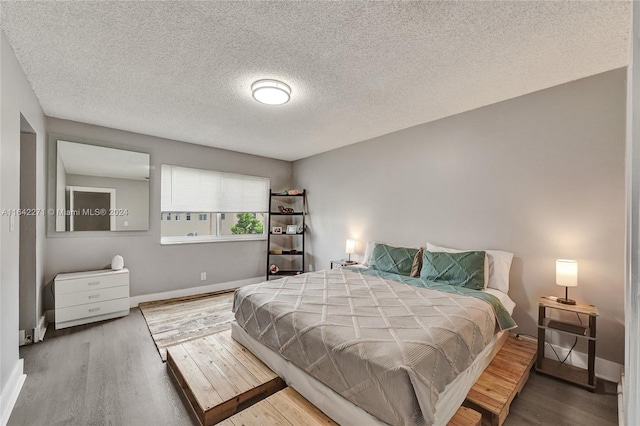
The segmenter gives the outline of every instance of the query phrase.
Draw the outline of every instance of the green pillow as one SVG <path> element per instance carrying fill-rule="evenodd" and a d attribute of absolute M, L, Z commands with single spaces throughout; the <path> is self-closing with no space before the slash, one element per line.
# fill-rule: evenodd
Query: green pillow
<path fill-rule="evenodd" d="M 413 248 L 391 246 L 383 244 L 377 244 L 374 248 L 371 256 L 370 263 L 371 268 L 385 272 L 394 273 L 409 276 L 411 275 L 414 259 L 419 249 Z"/>
<path fill-rule="evenodd" d="M 451 285 L 464 287 L 481 291 L 484 287 L 484 269 L 485 251 L 474 251 L 454 253 L 444 252 L 434 252 L 424 251 L 423 256 L 423 263 L 421 271 L 420 278 L 431 281 L 435 281 Z"/>

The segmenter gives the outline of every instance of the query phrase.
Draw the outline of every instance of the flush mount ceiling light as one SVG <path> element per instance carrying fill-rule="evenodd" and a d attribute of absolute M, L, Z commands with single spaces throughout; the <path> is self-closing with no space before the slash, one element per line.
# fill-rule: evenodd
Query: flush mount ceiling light
<path fill-rule="evenodd" d="M 259 102 L 270 105 L 279 105 L 284 104 L 290 100 L 291 88 L 284 83 L 277 80 L 265 79 L 263 80 L 259 80 L 253 83 L 251 87 L 253 98 Z"/>

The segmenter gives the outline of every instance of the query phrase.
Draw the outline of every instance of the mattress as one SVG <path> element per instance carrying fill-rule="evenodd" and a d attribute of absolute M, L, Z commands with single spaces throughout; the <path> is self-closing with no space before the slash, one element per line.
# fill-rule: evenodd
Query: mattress
<path fill-rule="evenodd" d="M 505 310 L 497 299 L 486 294 L 470 297 L 446 286 L 439 285 L 439 290 L 421 287 L 430 283 L 418 282 L 410 285 L 363 271 L 339 269 L 302 275 L 245 287 L 236 291 L 234 306 L 237 324 L 250 337 L 342 397 L 385 423 L 412 425 L 436 424 L 441 416 L 436 414 L 441 396 L 461 373 L 471 367 L 493 341 L 497 326 L 496 305 Z M 466 390 L 456 399 L 464 399 Z M 491 298 L 492 305 L 481 298 Z"/>
<path fill-rule="evenodd" d="M 337 423 L 346 426 L 373 426 L 386 424 L 346 399 L 287 360 L 271 349 L 249 336 L 234 320 L 231 325 L 232 337 L 250 351 L 283 379 L 289 385 Z M 449 384 L 438 400 L 433 424 L 437 426 L 446 426 L 464 400 L 468 392 L 503 344 L 508 332 L 501 331 L 495 335 L 487 346 L 476 358 L 470 367 L 458 375 L 454 381 Z"/>

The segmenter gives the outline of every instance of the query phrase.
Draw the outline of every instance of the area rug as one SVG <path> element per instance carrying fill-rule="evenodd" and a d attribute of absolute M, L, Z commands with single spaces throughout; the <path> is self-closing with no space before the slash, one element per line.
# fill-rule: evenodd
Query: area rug
<path fill-rule="evenodd" d="M 140 303 L 139 307 L 146 321 L 150 332 L 162 360 L 166 361 L 167 348 L 179 344 L 230 329 L 230 324 L 234 317 L 232 312 L 233 292 L 210 293 L 186 297 L 157 301 Z"/>

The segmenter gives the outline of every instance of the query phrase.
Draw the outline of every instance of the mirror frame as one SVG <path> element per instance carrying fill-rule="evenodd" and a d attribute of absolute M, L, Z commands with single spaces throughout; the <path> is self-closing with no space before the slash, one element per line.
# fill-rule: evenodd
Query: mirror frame
<path fill-rule="evenodd" d="M 152 156 L 150 152 L 143 151 L 136 147 L 129 146 L 59 134 L 49 133 L 47 140 L 46 176 L 47 180 L 46 191 L 46 210 L 45 214 L 46 220 L 47 237 L 61 238 L 86 237 L 96 237 L 137 236 L 148 235 L 151 231 L 151 204 L 152 173 L 153 169 L 152 164 Z M 146 230 L 117 231 L 56 231 L 56 216 L 48 213 L 56 210 L 57 164 L 57 144 L 58 140 L 86 145 L 122 150 L 140 153 L 149 155 L 149 195 L 148 224 Z"/>

